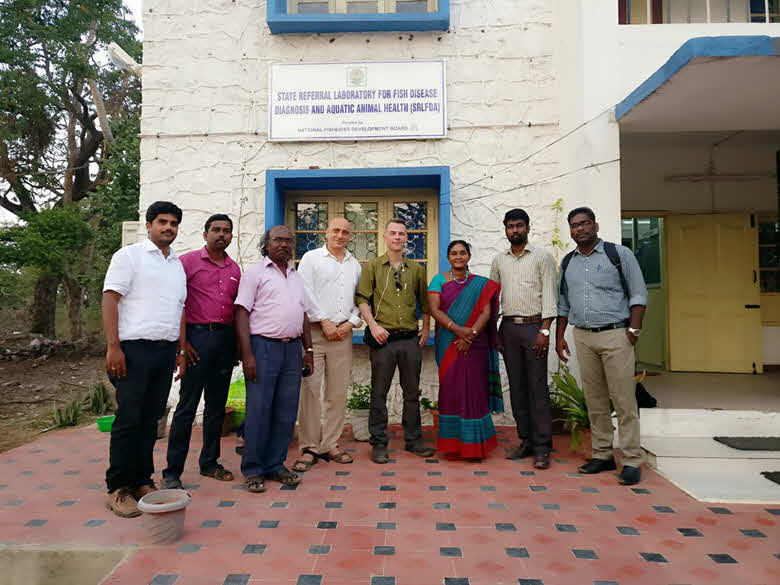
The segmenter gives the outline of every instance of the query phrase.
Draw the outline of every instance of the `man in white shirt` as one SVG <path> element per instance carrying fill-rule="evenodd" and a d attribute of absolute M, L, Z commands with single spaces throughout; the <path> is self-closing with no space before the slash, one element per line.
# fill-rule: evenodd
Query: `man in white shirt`
<path fill-rule="evenodd" d="M 185 272 L 178 257 L 170 246 L 176 237 L 182 216 L 182 210 L 171 202 L 157 201 L 146 210 L 147 239 L 119 250 L 113 256 L 104 281 L 102 305 L 104 331 L 107 343 L 106 365 L 109 378 L 116 389 L 117 413 L 111 430 L 109 467 L 105 473 L 108 492 L 107 507 L 120 517 L 132 517 L 141 514 L 136 505 L 138 499 L 157 489 L 151 477 L 154 471 L 153 450 L 156 438 L 157 421 L 163 416 L 174 370 L 178 368 L 177 380 L 182 376 L 186 367 L 183 310 L 187 294 Z"/>
<path fill-rule="evenodd" d="M 346 248 L 351 236 L 350 223 L 344 218 L 335 218 L 330 222 L 326 232 L 326 246 L 308 252 L 302 257 L 298 270 L 304 281 L 312 306 L 308 313 L 311 322 L 315 365 L 313 376 L 303 378 L 299 410 L 299 443 L 300 455 L 294 466 L 295 471 L 306 471 L 320 459 L 345 464 L 354 462 L 350 454 L 339 449 L 338 442 L 344 427 L 346 399 L 352 360 L 352 329 L 361 325 L 362 321 L 354 301 L 355 290 L 361 274 L 361 264 Z M 324 372 L 325 377 L 324 400 L 320 398 Z"/>

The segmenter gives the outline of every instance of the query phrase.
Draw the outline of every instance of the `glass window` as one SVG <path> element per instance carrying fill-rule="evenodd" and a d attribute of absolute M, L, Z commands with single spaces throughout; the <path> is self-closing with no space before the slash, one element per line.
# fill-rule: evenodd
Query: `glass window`
<path fill-rule="evenodd" d="M 778 256 L 780 240 L 780 221 L 765 221 L 759 221 L 759 260 L 761 293 L 780 293 L 780 256 Z"/>
<path fill-rule="evenodd" d="M 297 3 L 297 12 L 301 14 L 327 14 L 329 11 L 329 5 L 328 1 L 317 1 L 315 2 L 299 1 Z"/>
<path fill-rule="evenodd" d="M 428 0 L 396 0 L 396 12 L 401 13 L 423 13 L 428 12 Z"/>
<path fill-rule="evenodd" d="M 661 238 L 662 218 L 626 218 L 621 221 L 622 237 L 622 244 L 631 249 L 636 257 L 647 286 L 660 286 L 662 282 Z"/>
<path fill-rule="evenodd" d="M 418 262 L 426 269 L 428 282 L 435 275 L 437 268 L 438 227 L 435 219 L 436 195 L 410 193 L 408 197 L 380 195 L 369 192 L 364 197 L 361 191 L 355 191 L 355 195 L 343 192 L 334 192 L 331 197 L 316 195 L 310 192 L 291 196 L 288 202 L 288 224 L 296 238 L 295 259 L 296 264 L 304 254 L 325 244 L 325 231 L 330 220 L 336 217 L 345 217 L 350 223 L 352 234 L 347 249 L 362 263 L 375 259 L 386 252 L 383 236 L 384 227 L 389 219 L 396 217 L 403 220 L 407 225 L 408 239 L 406 250 L 407 257 Z"/>
<path fill-rule="evenodd" d="M 357 0 L 347 2 L 347 13 L 363 13 L 376 14 L 379 10 L 378 1 L 376 0 L 371 1 Z"/>

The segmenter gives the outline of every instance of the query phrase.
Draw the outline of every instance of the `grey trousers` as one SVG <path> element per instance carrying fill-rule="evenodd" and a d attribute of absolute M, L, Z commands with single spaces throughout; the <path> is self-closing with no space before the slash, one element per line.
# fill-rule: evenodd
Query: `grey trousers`
<path fill-rule="evenodd" d="M 388 438 L 386 430 L 388 421 L 387 397 L 396 368 L 398 368 L 400 383 L 403 393 L 403 404 L 402 419 L 405 443 L 409 445 L 418 443 L 422 437 L 419 401 L 420 392 L 419 385 L 422 363 L 422 351 L 419 345 L 419 338 L 415 336 L 409 339 L 402 339 L 388 343 L 381 347 L 370 351 L 371 373 L 371 399 L 369 417 L 370 444 L 387 446 Z"/>
<path fill-rule="evenodd" d="M 552 448 L 552 424 L 549 393 L 547 382 L 547 356 L 538 358 L 532 348 L 541 323 L 518 324 L 505 320 L 501 324 L 499 333 L 504 349 L 504 358 L 509 382 L 512 413 L 515 419 L 519 439 L 530 441 L 537 455 L 548 454 Z"/>

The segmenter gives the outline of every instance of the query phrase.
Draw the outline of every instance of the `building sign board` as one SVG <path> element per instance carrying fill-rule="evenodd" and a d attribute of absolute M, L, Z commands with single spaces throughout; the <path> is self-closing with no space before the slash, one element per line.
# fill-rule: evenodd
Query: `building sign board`
<path fill-rule="evenodd" d="M 360 140 L 383 140 L 442 138 L 446 136 L 446 95 L 445 64 L 443 60 L 427 61 L 404 61 L 272 64 L 269 73 L 269 102 L 268 117 L 269 141 Z"/>

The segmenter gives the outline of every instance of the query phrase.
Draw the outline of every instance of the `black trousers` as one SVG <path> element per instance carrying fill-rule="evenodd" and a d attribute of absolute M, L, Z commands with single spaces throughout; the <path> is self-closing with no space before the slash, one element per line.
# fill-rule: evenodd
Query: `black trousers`
<path fill-rule="evenodd" d="M 153 450 L 157 435 L 157 422 L 163 416 L 169 392 L 176 359 L 177 343 L 164 341 L 134 340 L 119 343 L 125 355 L 127 375 L 119 379 L 109 375 L 109 379 L 116 389 L 117 410 L 116 417 L 111 429 L 109 467 L 106 472 L 106 483 L 109 493 L 121 488 L 135 488 L 153 483 L 151 477 L 154 472 Z"/>
<path fill-rule="evenodd" d="M 407 339 L 401 339 L 387 343 L 377 349 L 370 350 L 371 374 L 371 395 L 369 417 L 370 445 L 388 445 L 388 438 L 386 430 L 388 421 L 387 397 L 396 368 L 399 372 L 399 379 L 403 394 L 402 421 L 406 445 L 418 443 L 422 437 L 419 401 L 420 392 L 419 385 L 422 363 L 422 353 L 417 335 Z"/>
<path fill-rule="evenodd" d="M 505 320 L 501 324 L 499 332 L 504 348 L 505 365 L 509 381 L 511 405 L 519 439 L 530 440 L 536 454 L 548 454 L 552 448 L 552 425 L 549 392 L 547 381 L 547 356 L 538 358 L 532 348 L 540 328 L 540 323 L 518 324 Z"/>
<path fill-rule="evenodd" d="M 205 404 L 203 418 L 203 442 L 199 460 L 200 470 L 204 472 L 211 471 L 217 467 L 220 454 L 221 435 L 226 404 L 235 356 L 235 334 L 233 326 L 213 330 L 188 326 L 186 334 L 187 340 L 194 348 L 200 357 L 195 365 L 189 365 L 181 382 L 179 400 L 174 413 L 169 434 L 167 457 L 167 467 L 163 472 L 163 477 L 167 479 L 179 478 L 183 471 L 189 448 L 193 424 L 201 396 L 205 392 Z"/>

